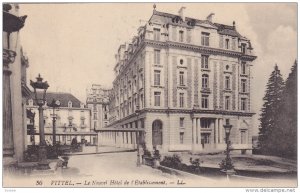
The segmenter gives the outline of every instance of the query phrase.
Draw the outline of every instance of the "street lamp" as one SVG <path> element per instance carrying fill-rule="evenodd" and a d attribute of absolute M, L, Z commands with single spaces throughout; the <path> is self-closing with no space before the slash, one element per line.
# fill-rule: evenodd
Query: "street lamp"
<path fill-rule="evenodd" d="M 53 139 L 53 144 L 51 145 L 55 146 L 56 144 L 56 123 L 57 115 L 55 113 L 55 109 L 60 107 L 61 104 L 59 100 L 52 99 L 52 102 L 49 104 L 47 105 L 53 109 L 52 119 L 53 125 L 52 123 L 53 127 L 52 137 Z"/>
<path fill-rule="evenodd" d="M 223 167 L 225 173 L 226 173 L 227 178 L 228 180 L 229 176 L 234 174 L 235 173 L 231 158 L 230 157 L 230 143 L 229 139 L 230 133 L 232 126 L 229 121 L 229 119 L 226 119 L 226 123 L 227 124 L 223 125 L 225 130 L 226 138 L 226 146 L 227 144 L 226 151 L 226 156 L 225 161 L 222 162 L 224 162 L 223 165 L 224 169 Z"/>
<path fill-rule="evenodd" d="M 50 169 L 50 168 L 47 161 L 47 153 L 45 140 L 44 127 L 43 107 L 46 101 L 46 92 L 49 86 L 46 80 L 43 83 L 43 79 L 39 74 L 36 82 L 34 82 L 31 80 L 30 79 L 30 84 L 33 88 L 34 89 L 35 99 L 38 106 L 39 114 L 39 131 L 40 135 L 39 154 L 39 158 L 38 169 L 43 170 Z M 39 95 L 38 93 L 39 89 L 41 91 Z"/>
<path fill-rule="evenodd" d="M 3 4 L 3 47 L 3 165 L 5 169 L 12 167 L 15 161 L 13 157 L 14 153 L 13 125 L 12 110 L 11 96 L 10 79 L 11 71 L 9 68 L 9 64 L 15 62 L 17 44 L 18 40 L 18 32 L 12 36 L 13 32 L 17 32 L 24 26 L 25 20 L 27 16 L 19 17 L 8 12 L 13 8 L 10 4 Z"/>
<path fill-rule="evenodd" d="M 138 130 L 136 134 L 137 146 L 137 167 L 140 167 L 141 166 L 140 157 L 140 133 Z M 137 104 L 135 113 L 137 117 L 137 122 L 136 126 L 137 128 L 135 129 L 139 130 L 138 127 L 139 129 L 138 124 L 139 114 L 140 112 L 139 107 Z"/>

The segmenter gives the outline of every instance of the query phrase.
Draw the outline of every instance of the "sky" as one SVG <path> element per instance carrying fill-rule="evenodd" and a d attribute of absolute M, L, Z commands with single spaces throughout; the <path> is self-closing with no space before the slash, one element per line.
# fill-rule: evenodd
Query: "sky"
<path fill-rule="evenodd" d="M 152 14 L 153 8 L 153 3 L 97 3 L 81 4 L 20 4 L 20 15 L 28 15 L 25 26 L 20 33 L 21 44 L 29 59 L 29 67 L 27 71 L 28 80 L 34 80 L 39 72 L 50 85 L 49 91 L 70 92 L 85 103 L 86 89 L 93 84 L 100 84 L 109 89 L 115 77 L 113 70 L 115 63 L 115 55 L 120 44 L 130 40 L 137 32 L 138 27 L 148 21 Z M 254 126 L 257 133 L 259 113 L 263 103 L 262 99 L 265 93 L 265 88 L 269 77 L 276 63 L 283 74 L 284 79 L 286 79 L 297 56 L 297 3 L 291 3 L 187 3 L 156 3 L 156 10 L 176 14 L 182 6 L 186 7 L 185 16 L 201 19 L 205 19 L 210 13 L 215 13 L 213 22 L 231 25 L 235 21 L 238 32 L 250 39 L 257 59 L 253 62 L 252 73 L 252 109 L 256 114 L 254 118 Z"/>

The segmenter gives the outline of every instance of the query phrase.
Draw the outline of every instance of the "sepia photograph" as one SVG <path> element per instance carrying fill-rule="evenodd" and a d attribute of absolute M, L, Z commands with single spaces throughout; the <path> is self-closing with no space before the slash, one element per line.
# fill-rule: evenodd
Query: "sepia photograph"
<path fill-rule="evenodd" d="M 3 12 L 2 25 L 3 68 L 2 91 L 2 188 L 7 192 L 15 192 L 16 188 L 75 188 L 239 188 L 244 188 L 246 192 L 295 192 L 298 187 L 297 93 L 298 33 L 298 6 L 297 2 L 241 3 L 208 3 L 198 2 L 188 3 L 136 2 L 126 3 L 114 2 L 16 3 L 2 3 Z"/>

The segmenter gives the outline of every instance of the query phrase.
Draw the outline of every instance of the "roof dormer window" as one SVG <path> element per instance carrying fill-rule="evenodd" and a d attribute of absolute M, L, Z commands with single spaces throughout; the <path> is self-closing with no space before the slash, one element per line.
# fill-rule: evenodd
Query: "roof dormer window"
<path fill-rule="evenodd" d="M 68 107 L 71 108 L 72 108 L 72 102 L 70 100 L 68 103 Z"/>
<path fill-rule="evenodd" d="M 84 103 L 81 103 L 80 106 L 80 108 L 84 108 Z"/>

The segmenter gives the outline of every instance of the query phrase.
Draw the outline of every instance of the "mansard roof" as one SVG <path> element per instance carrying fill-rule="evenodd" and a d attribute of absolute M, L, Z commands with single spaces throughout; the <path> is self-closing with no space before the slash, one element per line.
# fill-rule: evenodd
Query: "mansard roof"
<path fill-rule="evenodd" d="M 235 26 L 223 25 L 225 24 L 214 23 L 214 25 L 218 27 L 218 33 L 224 35 L 234 36 L 239 37 L 244 37 L 242 36 L 236 31 Z"/>
<path fill-rule="evenodd" d="M 206 25 L 203 27 L 209 27 L 217 29 L 218 33 L 222 35 L 227 35 L 237 37 L 244 38 L 243 36 L 238 33 L 235 27 L 236 26 L 231 26 L 223 24 L 215 23 L 210 22 L 212 21 L 206 20 L 201 20 L 193 18 L 187 17 L 186 17 L 184 22 L 181 17 L 178 15 L 167 13 L 161 12 L 154 10 L 149 22 L 152 20 L 154 15 L 157 16 L 163 17 L 161 21 L 167 24 L 170 23 L 176 23 L 176 25 L 179 25 L 185 27 L 191 27 L 197 25 L 197 24 L 201 26 L 202 25 Z"/>
<path fill-rule="evenodd" d="M 56 92 L 47 92 L 46 94 L 46 98 L 47 104 L 49 104 L 51 103 L 53 99 L 61 101 L 60 102 L 60 107 L 68 107 L 68 102 L 71 101 L 72 103 L 72 107 L 76 108 L 80 108 L 80 104 L 81 104 L 80 100 L 75 97 L 75 96 L 70 93 Z M 36 105 L 36 101 L 34 99 L 35 99 L 34 92 L 31 97 L 31 99 L 33 99 L 33 104 Z M 40 97 L 41 97 L 43 93 L 39 92 L 37 93 L 39 98 Z"/>

